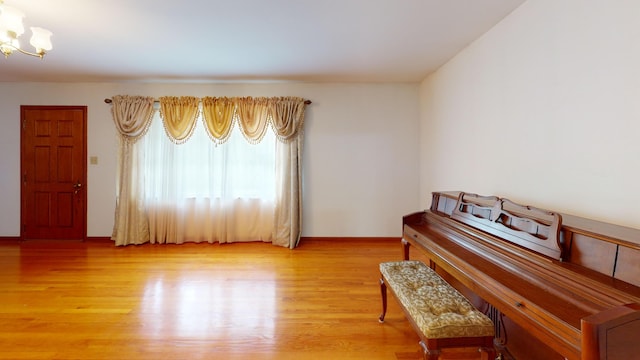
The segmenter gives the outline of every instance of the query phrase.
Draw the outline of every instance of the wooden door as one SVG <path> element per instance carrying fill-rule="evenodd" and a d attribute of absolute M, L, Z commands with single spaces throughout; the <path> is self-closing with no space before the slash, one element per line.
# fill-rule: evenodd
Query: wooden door
<path fill-rule="evenodd" d="M 21 236 L 22 240 L 35 239 L 63 239 L 73 240 L 84 239 L 86 235 L 86 118 L 87 110 L 86 106 L 21 106 L 21 223 Z"/>

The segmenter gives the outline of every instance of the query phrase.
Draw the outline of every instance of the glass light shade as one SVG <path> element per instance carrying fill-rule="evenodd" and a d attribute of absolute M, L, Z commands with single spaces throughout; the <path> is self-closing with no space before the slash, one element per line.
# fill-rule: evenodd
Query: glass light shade
<path fill-rule="evenodd" d="M 10 54 L 16 49 L 20 49 L 20 44 L 18 39 L 9 39 L 8 41 L 4 42 L 0 45 L 0 50 L 4 55 Z"/>
<path fill-rule="evenodd" d="M 51 31 L 42 28 L 36 27 L 31 27 L 32 35 L 31 40 L 30 38 L 30 43 L 38 52 L 43 51 L 48 51 L 52 49 L 52 44 L 50 38 L 52 34 Z"/>
<path fill-rule="evenodd" d="M 3 44 L 5 43 L 0 43 L 0 52 L 6 56 L 9 54 L 11 54 L 13 52 L 13 48 L 11 46 L 7 45 Z"/>
<path fill-rule="evenodd" d="M 16 37 L 24 33 L 24 27 L 22 21 L 24 14 L 19 10 L 10 6 L 2 5 L 0 15 L 0 26 L 6 31 L 14 32 Z"/>

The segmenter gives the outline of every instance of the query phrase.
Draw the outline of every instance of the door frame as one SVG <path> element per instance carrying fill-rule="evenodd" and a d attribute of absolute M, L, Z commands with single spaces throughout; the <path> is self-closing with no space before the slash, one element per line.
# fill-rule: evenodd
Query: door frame
<path fill-rule="evenodd" d="M 82 120 L 83 124 L 82 139 L 83 148 L 82 153 L 82 170 L 81 174 L 83 187 L 79 195 L 81 201 L 84 205 L 80 220 L 82 229 L 81 239 L 63 239 L 66 240 L 77 240 L 86 241 L 87 237 L 87 219 L 88 205 L 87 200 L 88 196 L 87 175 L 88 171 L 87 156 L 87 127 L 88 107 L 84 105 L 20 105 L 20 193 L 20 241 L 30 240 L 25 238 L 26 204 L 26 198 L 25 193 L 26 189 L 25 174 L 25 132 L 26 122 L 24 112 L 28 110 L 79 110 L 83 112 Z"/>

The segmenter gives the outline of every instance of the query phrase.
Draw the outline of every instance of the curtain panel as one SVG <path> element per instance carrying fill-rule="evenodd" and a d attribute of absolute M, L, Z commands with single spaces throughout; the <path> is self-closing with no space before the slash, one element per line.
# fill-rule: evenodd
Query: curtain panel
<path fill-rule="evenodd" d="M 112 238 L 118 246 L 126 243 L 139 244 L 149 241 L 149 225 L 145 206 L 143 201 L 144 195 L 143 179 L 133 170 L 140 166 L 138 146 L 138 140 L 144 136 L 149 128 L 154 112 L 154 99 L 150 97 L 134 96 L 114 96 L 112 100 L 112 117 L 118 133 L 119 148 L 118 153 L 118 162 L 116 174 L 116 202 Z"/>
<path fill-rule="evenodd" d="M 279 141 L 276 142 L 276 208 L 274 242 L 276 244 L 294 249 L 299 243 L 302 226 L 302 167 L 303 127 L 306 102 L 302 99 L 295 97 L 286 97 L 282 98 L 272 99 L 271 112 L 272 125 Z"/>
<path fill-rule="evenodd" d="M 212 142 L 222 144 L 228 140 L 236 123 L 244 138 L 251 144 L 261 143 L 267 131 L 273 131 L 277 139 L 275 147 L 275 209 L 273 224 L 269 224 L 273 244 L 293 249 L 298 245 L 301 233 L 302 189 L 301 178 L 304 112 L 306 104 L 304 99 L 297 97 L 235 97 L 207 97 L 206 98 L 184 97 L 160 97 L 160 113 L 166 136 L 177 146 L 186 143 L 192 137 L 200 112 L 205 131 Z M 116 245 L 139 244 L 149 241 L 149 232 L 154 233 L 154 229 L 149 230 L 149 217 L 142 180 L 145 176 L 139 171 L 144 161 L 144 155 L 136 145 L 137 140 L 144 138 L 154 113 L 153 98 L 123 95 L 113 97 L 112 114 L 121 140 L 118 161 L 118 192 L 113 235 Z"/>

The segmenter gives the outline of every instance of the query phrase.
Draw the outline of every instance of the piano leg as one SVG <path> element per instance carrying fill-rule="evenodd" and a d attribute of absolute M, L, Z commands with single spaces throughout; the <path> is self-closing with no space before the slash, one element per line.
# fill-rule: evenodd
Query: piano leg
<path fill-rule="evenodd" d="M 408 241 L 403 238 L 401 239 L 402 249 L 403 260 L 409 260 L 409 251 L 410 245 Z"/>
<path fill-rule="evenodd" d="M 401 240 L 402 248 L 402 252 L 403 260 L 410 260 L 410 249 L 411 245 L 408 241 L 403 238 Z M 430 259 L 429 260 L 429 267 L 434 270 L 436 269 L 436 265 L 434 261 Z"/>
<path fill-rule="evenodd" d="M 387 292 L 386 285 L 383 278 L 381 276 L 380 280 L 380 284 L 382 303 L 382 312 L 380 316 L 379 317 L 379 322 L 383 324 L 385 316 L 386 315 L 387 305 Z"/>

